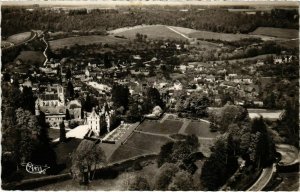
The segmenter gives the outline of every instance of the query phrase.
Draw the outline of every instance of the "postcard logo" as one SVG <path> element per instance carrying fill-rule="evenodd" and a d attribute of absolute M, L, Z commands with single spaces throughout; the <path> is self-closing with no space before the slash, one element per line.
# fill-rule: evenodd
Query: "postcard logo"
<path fill-rule="evenodd" d="M 34 174 L 46 174 L 46 170 L 50 168 L 51 167 L 46 166 L 48 165 L 42 166 L 40 165 L 36 165 L 30 162 L 26 163 L 24 163 L 21 165 L 26 167 L 26 171 L 29 173 Z"/>

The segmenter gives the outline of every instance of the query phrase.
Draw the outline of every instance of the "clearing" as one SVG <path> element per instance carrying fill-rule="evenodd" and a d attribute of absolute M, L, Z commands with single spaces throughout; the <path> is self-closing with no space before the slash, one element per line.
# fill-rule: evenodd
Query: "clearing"
<path fill-rule="evenodd" d="M 30 32 L 22 32 L 24 33 L 19 33 L 8 37 L 6 40 L 7 41 L 12 43 L 16 45 L 24 42 L 28 40 L 29 40 L 32 35 L 32 33 Z"/>
<path fill-rule="evenodd" d="M 186 134 L 194 134 L 199 137 L 204 138 L 214 138 L 219 134 L 216 132 L 211 132 L 209 126 L 210 128 L 210 124 L 206 122 L 202 121 L 194 121 L 190 122 L 185 131 Z"/>
<path fill-rule="evenodd" d="M 261 35 L 275 37 L 281 38 L 292 39 L 299 38 L 299 31 L 295 29 L 276 28 L 269 27 L 259 27 L 254 31 L 249 34 L 257 35 Z"/>
<path fill-rule="evenodd" d="M 156 153 L 159 153 L 161 146 L 170 141 L 167 137 L 151 135 L 140 133 L 134 132 L 129 138 L 126 143 L 120 146 L 112 155 L 109 161 L 110 163 L 119 161 L 124 160 L 138 156 Z"/>
<path fill-rule="evenodd" d="M 128 40 L 120 38 L 117 38 L 110 35 L 106 36 L 95 35 L 91 35 L 89 36 L 85 36 L 71 37 L 59 39 L 51 41 L 49 41 L 50 48 L 54 50 L 56 49 L 60 49 L 66 47 L 70 47 L 76 45 L 80 45 L 99 44 L 101 43 L 106 44 L 123 44 L 128 42 Z"/>
<path fill-rule="evenodd" d="M 249 38 L 253 37 L 246 34 L 235 34 L 223 33 L 219 33 L 207 31 L 198 31 L 196 32 L 190 33 L 188 36 L 191 38 L 201 39 L 208 40 L 213 40 L 230 41 L 236 41 L 247 38 Z"/>
<path fill-rule="evenodd" d="M 130 39 L 134 39 L 136 38 L 136 34 L 139 33 L 145 35 L 147 35 L 147 38 L 152 39 L 165 39 L 186 40 L 183 36 L 169 28 L 167 27 L 169 26 L 159 25 L 142 25 L 144 26 L 139 26 L 123 28 L 117 29 L 109 32 L 109 33 L 114 35 L 123 36 Z"/>
<path fill-rule="evenodd" d="M 42 65 L 45 60 L 45 58 L 42 52 L 38 51 L 22 51 L 17 57 L 15 60 L 21 59 L 20 60 L 24 63 L 31 65 L 33 65 L 37 64 Z"/>
<path fill-rule="evenodd" d="M 138 130 L 141 131 L 153 133 L 164 134 L 173 134 L 178 133 L 183 123 L 181 121 L 175 120 L 164 120 L 161 124 L 159 121 L 153 120 L 146 120 L 141 124 L 139 125 Z"/>

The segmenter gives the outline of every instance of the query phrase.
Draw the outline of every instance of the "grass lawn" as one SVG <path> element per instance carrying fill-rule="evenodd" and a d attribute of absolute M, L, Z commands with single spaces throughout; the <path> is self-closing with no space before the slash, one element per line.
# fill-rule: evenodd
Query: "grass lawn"
<path fill-rule="evenodd" d="M 3 48 L 8 47 L 12 45 L 12 43 L 7 41 L 1 41 L 1 48 Z"/>
<path fill-rule="evenodd" d="M 136 27 L 125 29 L 119 32 L 113 33 L 116 35 L 122 36 L 126 37 L 130 39 L 134 39 L 136 38 L 136 34 L 139 33 L 145 35 L 147 35 L 147 38 L 152 39 L 170 39 L 181 40 L 185 40 L 187 39 L 183 37 L 177 33 L 171 30 L 166 26 L 162 25 L 150 25 L 148 26 Z"/>
<path fill-rule="evenodd" d="M 17 56 L 16 60 L 19 59 L 23 61 L 25 63 L 31 65 L 38 64 L 42 65 L 45 60 L 45 58 L 42 52 L 38 51 L 23 51 Z"/>
<path fill-rule="evenodd" d="M 143 168 L 142 170 L 126 172 L 123 172 L 119 174 L 114 178 L 108 179 L 100 179 L 94 180 L 88 185 L 87 186 L 81 185 L 76 181 L 72 180 L 69 180 L 44 186 L 36 189 L 37 190 L 43 190 L 50 191 L 63 190 L 67 191 L 72 190 L 76 191 L 80 190 L 109 191 L 123 191 L 127 190 L 127 186 L 126 183 L 135 176 L 139 175 L 146 178 L 151 185 L 154 182 L 156 173 L 158 172 L 157 164 L 153 162 L 144 167 Z"/>
<path fill-rule="evenodd" d="M 49 128 L 48 131 L 49 137 L 54 140 L 60 137 L 60 130 L 59 129 L 55 129 Z"/>
<path fill-rule="evenodd" d="M 30 39 L 30 38 L 32 34 L 31 32 L 26 32 L 22 33 L 19 33 L 8 37 L 6 41 L 10 42 L 14 44 L 19 44 L 29 39 Z"/>
<path fill-rule="evenodd" d="M 107 36 L 93 35 L 89 35 L 91 36 L 85 36 L 71 37 L 59 39 L 51 41 L 49 41 L 49 46 L 50 44 L 51 49 L 59 49 L 61 48 L 74 46 L 76 44 L 81 45 L 85 45 L 101 43 L 106 44 L 104 43 L 111 44 L 117 44 L 127 43 L 128 41 L 129 40 L 117 38 L 109 35 Z"/>
<path fill-rule="evenodd" d="M 276 28 L 269 27 L 258 27 L 256 30 L 251 33 L 251 34 L 258 35 L 262 35 L 274 37 L 285 38 L 289 39 L 298 38 L 299 36 L 299 31 L 295 29 Z"/>
<path fill-rule="evenodd" d="M 64 143 L 59 143 L 55 146 L 54 147 L 55 153 L 56 151 L 57 160 L 57 164 L 66 164 L 66 169 L 62 172 L 68 172 L 70 167 L 71 167 L 71 161 L 70 156 L 73 151 L 77 149 L 78 146 L 81 141 L 80 139 L 70 138 Z"/>
<path fill-rule="evenodd" d="M 150 120 L 145 120 L 138 128 L 138 130 L 147 132 L 163 134 L 173 134 L 178 133 L 178 132 L 181 127 L 183 123 L 181 121 L 171 120 L 166 120 L 162 123 L 158 122 L 160 121 Z"/>
<path fill-rule="evenodd" d="M 185 131 L 186 134 L 194 134 L 199 137 L 212 138 L 214 138 L 219 134 L 215 132 L 210 132 L 209 124 L 205 122 L 201 121 L 192 121 L 187 127 Z"/>
<path fill-rule="evenodd" d="M 123 160 L 137 156 L 155 153 L 159 153 L 160 149 L 162 145 L 169 141 L 169 139 L 165 137 L 151 135 L 140 133 L 133 133 L 124 145 L 121 145 L 112 155 L 109 161 L 110 162 L 114 162 Z"/>
<path fill-rule="evenodd" d="M 231 41 L 236 41 L 247 38 L 250 38 L 251 36 L 244 34 L 236 34 L 220 33 L 205 31 L 198 31 L 196 32 L 190 33 L 188 36 L 192 38 L 202 39 L 209 40 L 214 39 L 214 40 Z"/>

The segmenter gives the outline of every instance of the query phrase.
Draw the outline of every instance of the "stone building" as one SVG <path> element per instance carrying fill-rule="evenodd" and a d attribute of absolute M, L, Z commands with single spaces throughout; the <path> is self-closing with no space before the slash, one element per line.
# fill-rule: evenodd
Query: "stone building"
<path fill-rule="evenodd" d="M 48 85 L 48 86 L 44 93 L 39 95 L 38 94 L 38 98 L 35 103 L 35 115 L 40 115 L 41 111 L 45 114 L 46 122 L 49 123 L 50 127 L 59 127 L 59 124 L 65 119 L 66 111 L 64 93 L 64 88 L 60 85 L 52 86 Z"/>

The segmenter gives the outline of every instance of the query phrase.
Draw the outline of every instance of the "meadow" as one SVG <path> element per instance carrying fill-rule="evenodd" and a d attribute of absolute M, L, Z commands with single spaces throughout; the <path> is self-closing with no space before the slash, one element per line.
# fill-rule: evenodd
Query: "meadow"
<path fill-rule="evenodd" d="M 23 51 L 17 56 L 16 60 L 20 59 L 21 60 L 25 63 L 28 64 L 32 65 L 37 64 L 43 64 L 43 63 L 45 60 L 45 58 L 42 52 L 38 51 Z"/>
<path fill-rule="evenodd" d="M 166 39 L 181 40 L 185 41 L 187 39 L 185 38 L 179 34 L 173 31 L 166 26 L 162 25 L 145 25 L 147 26 L 143 26 L 128 28 L 124 28 L 110 32 L 111 33 L 115 34 L 113 35 L 123 36 L 130 39 L 134 39 L 136 38 L 136 34 L 139 33 L 147 36 L 148 39 Z"/>
<path fill-rule="evenodd" d="M 276 28 L 269 27 L 259 27 L 254 31 L 249 34 L 258 35 L 262 35 L 274 37 L 290 39 L 299 38 L 299 31 L 295 29 Z"/>
<path fill-rule="evenodd" d="M 109 160 L 110 163 L 132 158 L 138 156 L 156 153 L 159 153 L 161 146 L 171 140 L 167 138 L 168 137 L 151 135 L 140 133 L 134 132 L 129 138 L 126 143 L 122 145 L 114 152 Z"/>
<path fill-rule="evenodd" d="M 114 37 L 114 36 L 107 35 L 109 36 L 91 35 L 89 36 L 85 36 L 71 37 L 59 39 L 51 41 L 49 41 L 50 48 L 53 50 L 57 49 L 61 49 L 67 47 L 71 47 L 77 44 L 78 45 L 101 44 L 99 43 L 106 44 L 121 44 L 129 42 L 127 41 L 129 40 Z"/>
<path fill-rule="evenodd" d="M 149 120 L 145 120 L 138 128 L 139 131 L 162 134 L 171 134 L 178 133 L 178 132 L 182 125 L 182 122 L 180 121 L 170 120 L 166 120 L 161 123 L 158 121 Z"/>
<path fill-rule="evenodd" d="M 24 33 L 20 33 L 13 35 L 10 36 L 5 40 L 12 43 L 16 45 L 24 42 L 25 41 L 29 40 L 32 35 L 32 32 L 22 32 Z"/>
<path fill-rule="evenodd" d="M 213 40 L 230 41 L 238 41 L 242 39 L 250 38 L 252 36 L 245 34 L 236 34 L 224 33 L 220 33 L 205 31 L 198 31 L 196 32 L 190 33 L 187 35 L 191 38 L 194 38 L 202 40 Z"/>

